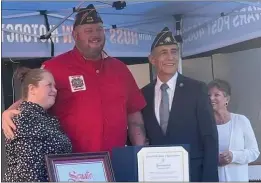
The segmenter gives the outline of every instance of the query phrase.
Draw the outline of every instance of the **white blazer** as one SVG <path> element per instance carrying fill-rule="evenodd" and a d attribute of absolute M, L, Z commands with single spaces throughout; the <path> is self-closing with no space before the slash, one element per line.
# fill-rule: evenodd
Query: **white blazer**
<path fill-rule="evenodd" d="M 221 167 L 218 168 L 220 180 L 224 179 L 227 181 L 249 181 L 248 172 L 248 163 L 255 161 L 258 157 L 260 153 L 258 147 L 257 141 L 253 130 L 250 121 L 243 115 L 231 113 L 232 130 L 231 131 L 229 142 L 229 151 L 231 151 L 233 155 L 233 158 L 231 163 L 225 166 Z"/>

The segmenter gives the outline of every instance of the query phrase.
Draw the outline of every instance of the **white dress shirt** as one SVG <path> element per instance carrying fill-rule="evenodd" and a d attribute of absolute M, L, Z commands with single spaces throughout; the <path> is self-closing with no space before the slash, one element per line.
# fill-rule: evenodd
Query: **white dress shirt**
<path fill-rule="evenodd" d="M 155 114 L 158 121 L 160 124 L 159 110 L 161 99 L 161 90 L 160 88 L 163 83 L 157 76 L 157 81 L 155 87 L 155 95 L 154 99 L 155 105 Z M 178 75 L 177 71 L 176 73 L 166 84 L 170 87 L 167 90 L 167 92 L 169 96 L 169 110 L 171 110 L 172 103 L 174 96 L 176 84 L 177 79 Z"/>

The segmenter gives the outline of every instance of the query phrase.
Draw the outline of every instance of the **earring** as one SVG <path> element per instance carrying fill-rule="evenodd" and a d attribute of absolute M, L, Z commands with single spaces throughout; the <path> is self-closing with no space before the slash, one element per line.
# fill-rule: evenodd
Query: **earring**
<path fill-rule="evenodd" d="M 225 105 L 228 106 L 228 102 L 226 102 Z"/>

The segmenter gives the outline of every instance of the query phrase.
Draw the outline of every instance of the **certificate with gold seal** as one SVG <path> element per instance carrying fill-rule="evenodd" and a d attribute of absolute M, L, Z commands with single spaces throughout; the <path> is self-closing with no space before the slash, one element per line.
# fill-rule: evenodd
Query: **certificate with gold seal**
<path fill-rule="evenodd" d="M 176 181 L 189 182 L 189 160 L 188 153 L 183 147 L 179 146 L 170 146 L 168 147 L 145 147 L 140 150 L 137 155 L 138 161 L 138 181 Z"/>

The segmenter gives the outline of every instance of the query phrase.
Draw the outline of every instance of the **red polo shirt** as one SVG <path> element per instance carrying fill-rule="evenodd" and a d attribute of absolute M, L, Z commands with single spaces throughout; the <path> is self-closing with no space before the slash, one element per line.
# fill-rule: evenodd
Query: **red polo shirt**
<path fill-rule="evenodd" d="M 43 66 L 52 73 L 55 79 L 58 92 L 55 104 L 50 111 L 51 113 L 59 118 L 62 128 L 71 140 L 74 152 L 79 152 L 110 151 L 115 147 L 121 147 L 125 145 L 127 136 L 127 115 L 141 110 L 146 104 L 144 99 L 131 73 L 123 62 L 111 57 L 105 58 L 97 62 L 85 60 L 76 47 L 70 51 L 44 62 Z"/>

